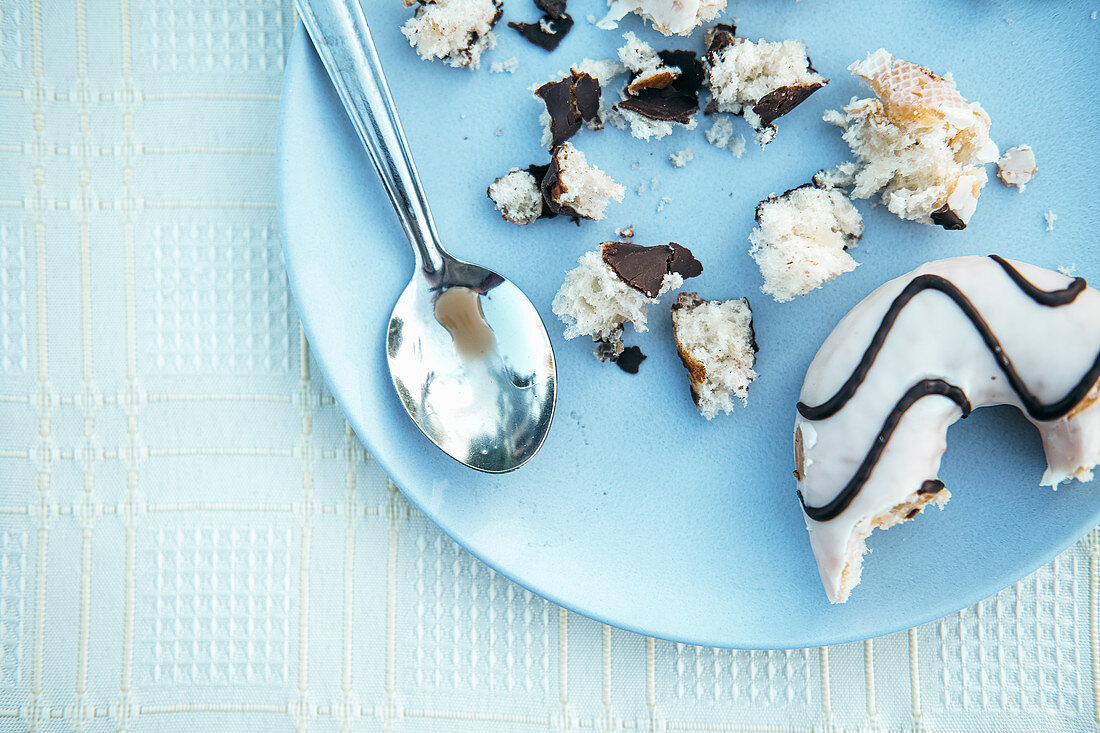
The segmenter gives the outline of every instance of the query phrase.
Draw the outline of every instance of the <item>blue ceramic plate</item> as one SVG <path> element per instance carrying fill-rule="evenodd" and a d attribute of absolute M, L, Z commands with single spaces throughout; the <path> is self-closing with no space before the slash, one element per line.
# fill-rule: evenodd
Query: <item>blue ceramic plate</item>
<path fill-rule="evenodd" d="M 995 252 L 1049 267 L 1075 265 L 1079 273 L 1100 281 L 1098 140 L 1100 75 L 1086 74 L 1100 50 L 1100 22 L 1089 19 L 1093 4 L 946 0 L 733 2 L 726 13 L 749 38 L 804 38 L 815 66 L 833 82 L 779 122 L 779 136 L 764 152 L 752 145 L 741 159 L 707 144 L 701 127 L 647 144 L 613 128 L 581 132 L 573 142 L 629 190 L 604 221 L 575 224 L 562 217 L 519 228 L 501 220 L 484 194 L 488 184 L 511 167 L 543 162 L 537 106 L 527 89 L 583 58 L 613 55 L 622 31 L 633 30 L 657 47 L 701 49 L 701 35 L 666 40 L 632 18 L 617 32 L 599 31 L 584 18 L 602 12 L 602 0 L 571 0 L 576 28 L 551 55 L 528 44 L 502 22 L 481 71 L 455 69 L 419 60 L 397 30 L 409 13 L 396 2 L 368 3 L 368 17 L 444 242 L 453 253 L 503 272 L 532 298 L 549 329 L 558 361 L 560 387 L 556 418 L 540 455 L 513 475 L 489 476 L 464 468 L 433 447 L 408 419 L 391 386 L 384 357 L 384 330 L 393 304 L 410 276 L 412 260 L 396 218 L 303 31 L 295 36 L 285 76 L 279 136 L 279 204 L 289 276 L 302 321 L 328 383 L 360 438 L 409 499 L 454 539 L 498 571 L 558 604 L 616 626 L 679 641 L 740 648 L 804 647 L 872 637 L 935 619 L 989 596 L 1047 562 L 1100 519 L 1098 486 L 1070 484 L 1055 492 L 1037 486 L 1044 464 L 1037 433 L 1011 408 L 984 409 L 952 429 L 941 475 L 954 497 L 946 508 L 872 537 L 862 584 L 846 605 L 830 606 L 820 585 L 792 480 L 791 428 L 802 377 L 816 349 L 841 316 L 876 286 L 926 261 L 947 256 Z M 821 114 L 867 92 L 845 69 L 878 46 L 940 72 L 952 71 L 964 95 L 985 105 L 999 146 L 1033 145 L 1040 173 L 1023 194 L 991 180 L 968 230 L 955 233 L 903 221 L 859 201 L 867 226 L 855 271 L 794 302 L 778 305 L 759 292 L 761 278 L 747 251 L 755 203 L 766 195 L 804 183 L 816 171 L 847 159 L 846 146 Z M 671 336 L 667 305 L 652 309 L 650 332 L 626 336 L 649 356 L 634 377 L 592 358 L 590 341 L 566 341 L 549 305 L 565 271 L 585 252 L 630 223 L 643 245 L 677 241 L 690 247 L 707 269 L 687 287 L 711 298 L 750 296 L 761 349 L 749 405 L 708 423 L 696 412 Z M 532 20 L 538 13 L 526 0 L 508 0 L 504 20 Z M 695 159 L 682 169 L 670 167 L 668 153 L 690 147 Z M 488 64 L 515 56 L 516 73 L 489 73 Z M 1049 209 L 1059 216 L 1053 232 L 1046 231 L 1043 216 Z"/>

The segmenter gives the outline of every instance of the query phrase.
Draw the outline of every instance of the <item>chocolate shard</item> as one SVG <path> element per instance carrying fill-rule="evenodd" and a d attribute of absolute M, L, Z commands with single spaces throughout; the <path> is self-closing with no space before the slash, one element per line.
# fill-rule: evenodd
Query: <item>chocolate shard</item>
<path fill-rule="evenodd" d="M 666 72 L 643 78 L 635 77 L 627 87 L 628 97 L 615 106 L 620 109 L 630 110 L 653 120 L 678 122 L 682 124 L 689 124 L 692 116 L 699 110 L 698 96 L 705 78 L 705 73 L 701 63 L 694 52 L 681 50 L 666 50 L 657 52 L 664 64 L 681 68 L 677 76 Z"/>
<path fill-rule="evenodd" d="M 666 276 L 675 272 L 685 279 L 701 274 L 704 268 L 688 249 L 674 242 L 664 245 L 648 247 L 625 242 L 605 242 L 602 246 L 602 257 L 604 261 L 624 283 L 651 298 L 656 298 L 659 294 Z"/>
<path fill-rule="evenodd" d="M 650 119 L 662 121 L 674 121 L 683 124 L 689 124 L 692 116 L 699 110 L 698 100 L 686 97 L 678 93 L 666 94 L 669 88 L 658 90 L 643 90 L 636 96 L 629 97 L 617 104 L 615 108 L 633 111 Z"/>
<path fill-rule="evenodd" d="M 940 226 L 946 230 L 961 230 L 966 228 L 966 224 L 946 203 L 932 212 L 930 216 L 932 223 Z"/>
<path fill-rule="evenodd" d="M 677 67 L 681 70 L 679 75 L 674 81 L 672 85 L 679 91 L 686 94 L 692 93 L 697 94 L 702 89 L 705 79 L 705 72 L 702 64 L 694 51 L 680 50 L 663 50 L 656 53 L 665 65 Z"/>
<path fill-rule="evenodd" d="M 516 30 L 529 42 L 547 51 L 552 51 L 557 48 L 574 25 L 574 21 L 569 15 L 553 16 L 547 13 L 536 23 L 508 22 L 508 26 Z"/>
<path fill-rule="evenodd" d="M 937 493 L 945 488 L 945 484 L 939 480 L 925 480 L 920 488 L 917 492 L 918 495 L 933 494 Z"/>
<path fill-rule="evenodd" d="M 719 23 L 707 30 L 704 36 L 705 54 L 708 60 L 713 60 L 715 55 L 724 48 L 732 44 L 736 36 L 736 26 L 732 24 L 727 24 Z"/>
<path fill-rule="evenodd" d="M 540 192 L 542 191 L 541 184 L 548 172 L 551 164 L 544 164 L 542 165 L 533 165 L 526 167 L 526 171 L 531 174 L 540 185 Z M 558 214 L 554 211 L 550 210 L 547 204 L 544 193 L 543 208 L 539 218 L 555 218 Z"/>
<path fill-rule="evenodd" d="M 598 81 L 586 73 L 571 72 L 570 76 L 556 82 L 549 82 L 539 87 L 535 92 L 545 103 L 550 119 L 550 128 L 552 139 L 551 147 L 555 148 L 573 136 L 581 127 L 584 122 L 599 123 L 598 112 L 601 89 Z"/>
<path fill-rule="evenodd" d="M 638 346 L 628 346 L 614 360 L 617 365 L 625 372 L 632 374 L 637 374 L 639 370 L 640 365 L 647 357 Z"/>
<path fill-rule="evenodd" d="M 553 18 L 561 18 L 565 17 L 567 4 L 566 0 L 534 0 L 535 6 L 545 14 Z"/>
<path fill-rule="evenodd" d="M 753 107 L 753 112 L 760 117 L 760 123 L 762 127 L 771 127 L 774 120 L 788 113 L 824 85 L 819 82 L 814 84 L 804 85 L 796 85 L 780 87 L 763 96 Z"/>

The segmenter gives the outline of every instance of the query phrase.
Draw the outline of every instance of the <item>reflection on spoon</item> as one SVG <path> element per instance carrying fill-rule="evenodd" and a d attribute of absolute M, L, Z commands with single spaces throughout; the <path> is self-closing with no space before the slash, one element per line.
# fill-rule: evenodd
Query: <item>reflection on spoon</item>
<path fill-rule="evenodd" d="M 448 288 L 438 296 L 434 308 L 434 313 L 437 320 L 451 334 L 456 352 L 461 356 L 470 359 L 481 358 L 494 352 L 496 343 L 493 331 L 485 319 L 478 292 L 468 287 L 457 286 Z"/>

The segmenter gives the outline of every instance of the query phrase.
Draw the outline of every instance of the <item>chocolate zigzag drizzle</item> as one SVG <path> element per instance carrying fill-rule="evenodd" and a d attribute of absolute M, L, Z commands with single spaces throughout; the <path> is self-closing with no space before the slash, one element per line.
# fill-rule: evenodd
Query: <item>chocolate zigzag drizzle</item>
<path fill-rule="evenodd" d="M 1051 404 L 1044 404 L 1029 391 L 1000 343 L 976 307 L 953 283 L 937 275 L 925 274 L 914 278 L 893 301 L 859 363 L 848 379 L 833 396 L 820 405 L 810 406 L 799 401 L 797 409 L 805 419 L 817 421 L 836 415 L 855 394 L 867 375 L 899 315 L 909 302 L 922 291 L 930 289 L 939 291 L 951 298 L 973 324 L 1030 416 L 1035 420 L 1044 421 L 1056 420 L 1068 414 L 1085 396 L 1100 376 L 1100 352 L 1092 366 L 1079 383 L 1061 399 Z M 1050 307 L 1058 307 L 1072 303 L 1087 285 L 1083 278 L 1077 278 L 1066 288 L 1054 291 L 1042 291 L 1028 281 L 1003 258 L 991 256 L 1022 290 L 1039 304 Z"/>
<path fill-rule="evenodd" d="M 927 396 L 936 395 L 946 397 L 956 403 L 962 411 L 963 419 L 970 414 L 971 404 L 962 389 L 941 379 L 925 379 L 910 387 L 888 415 L 870 450 L 851 479 L 832 501 L 820 507 L 811 507 L 806 505 L 800 491 L 798 495 L 807 516 L 816 521 L 829 521 L 844 511 L 857 495 L 875 467 L 899 422 L 907 410 L 919 400 Z"/>
<path fill-rule="evenodd" d="M 1029 391 L 987 323 L 973 304 L 954 284 L 942 277 L 928 274 L 915 277 L 893 301 L 857 367 L 841 388 L 826 402 L 813 407 L 798 402 L 798 411 L 806 419 L 816 421 L 836 415 L 854 395 L 868 373 L 901 311 L 917 294 L 927 289 L 937 290 L 950 297 L 975 327 L 1030 416 L 1038 421 L 1051 421 L 1065 416 L 1082 401 L 1100 377 L 1100 353 L 1087 373 L 1061 400 L 1045 405 Z M 925 379 L 911 387 L 888 414 L 874 443 L 852 478 L 832 501 L 820 507 L 807 507 L 800 491 L 798 495 L 807 516 L 817 521 L 829 521 L 844 511 L 854 499 L 868 479 L 903 415 L 917 400 L 930 395 L 945 396 L 959 405 L 964 419 L 972 410 L 968 398 L 961 389 L 941 379 Z M 990 255 L 1022 291 L 1038 304 L 1049 307 L 1059 307 L 1072 303 L 1088 285 L 1083 278 L 1077 277 L 1065 288 L 1052 291 L 1041 290 L 1029 281 L 1008 262 L 997 255 Z"/>

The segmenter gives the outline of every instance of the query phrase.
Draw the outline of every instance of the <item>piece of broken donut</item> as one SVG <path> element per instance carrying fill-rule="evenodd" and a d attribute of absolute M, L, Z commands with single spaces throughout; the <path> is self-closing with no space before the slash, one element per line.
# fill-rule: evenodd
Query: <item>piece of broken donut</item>
<path fill-rule="evenodd" d="M 718 24 L 708 30 L 705 37 L 706 51 L 703 62 L 706 83 L 712 94 L 712 101 L 707 112 L 725 112 L 740 115 L 752 125 L 761 148 L 774 139 L 776 132 L 775 120 L 790 112 L 828 82 L 812 66 L 802 41 L 786 40 L 781 42 L 753 41 L 737 36 L 735 25 Z"/>
<path fill-rule="evenodd" d="M 629 32 L 624 34 L 625 45 L 618 50 L 619 59 L 630 72 L 628 82 L 619 95 L 621 100 L 613 107 L 617 114 L 610 121 L 619 127 L 628 128 L 633 136 L 642 139 L 660 138 L 672 132 L 674 124 L 690 128 L 695 126 L 694 114 L 699 111 L 699 93 L 702 88 L 704 77 L 702 65 L 693 51 L 679 50 L 656 50 Z"/>
<path fill-rule="evenodd" d="M 496 40 L 492 29 L 502 15 L 502 0 L 403 0 L 406 6 L 417 5 L 414 15 L 401 26 L 400 30 L 421 58 L 427 60 L 438 59 L 453 67 L 479 68 L 482 53 L 495 46 Z"/>
<path fill-rule="evenodd" d="M 751 308 L 747 299 L 706 300 L 693 293 L 679 293 L 677 301 L 671 308 L 673 331 L 678 354 L 688 374 L 692 398 L 700 413 L 709 421 L 720 412 L 729 414 L 734 406 L 734 399 L 739 398 L 743 405 L 747 403 L 749 385 L 757 376 L 754 368 L 758 349 L 753 328 Z"/>
<path fill-rule="evenodd" d="M 950 76 L 939 76 L 921 66 L 896 58 L 881 48 L 848 68 L 871 87 L 876 97 L 854 100 L 839 111 L 827 111 L 823 119 L 844 129 L 843 137 L 857 159 L 841 175 L 850 180 L 852 198 L 878 197 L 897 217 L 957 230 L 965 228 L 974 212 L 987 176 L 984 165 L 998 159 L 997 147 L 989 137 L 990 119 L 980 104 L 964 99 Z"/>
<path fill-rule="evenodd" d="M 583 152 L 567 142 L 554 149 L 550 164 L 529 166 L 525 171 L 514 167 L 504 176 L 499 177 L 487 188 L 487 194 L 505 220 L 518 225 L 529 224 L 540 218 L 551 218 L 559 214 L 579 218 L 601 220 L 610 200 L 622 201 L 626 190 L 602 170 L 589 164 Z"/>
<path fill-rule="evenodd" d="M 553 299 L 552 310 L 566 325 L 564 337 L 570 339 L 589 335 L 597 344 L 595 354 L 599 359 L 616 361 L 625 351 L 622 339 L 624 324 L 631 323 L 637 333 L 647 331 L 648 306 L 657 302 L 663 294 L 679 288 L 685 279 L 702 273 L 702 266 L 688 249 L 676 243 L 649 247 L 623 242 L 605 242 L 599 250 L 585 253 L 578 261 L 578 266 L 567 272 L 563 284 Z"/>

